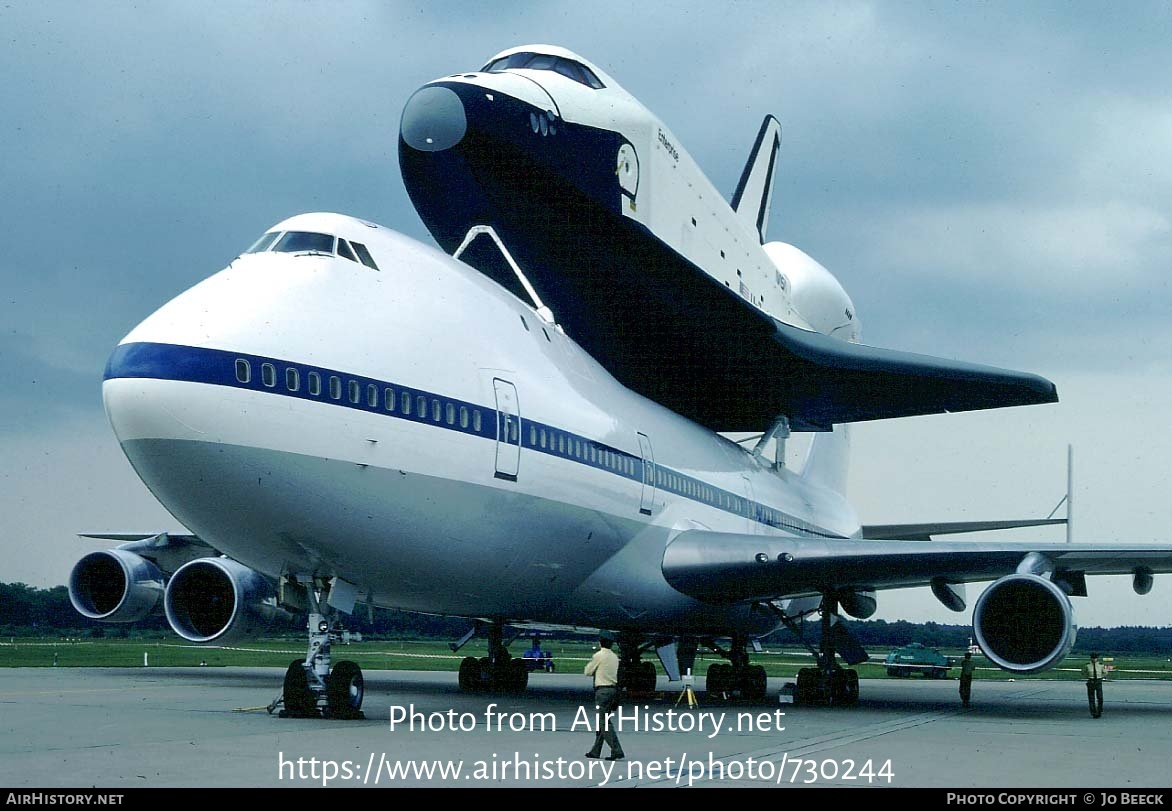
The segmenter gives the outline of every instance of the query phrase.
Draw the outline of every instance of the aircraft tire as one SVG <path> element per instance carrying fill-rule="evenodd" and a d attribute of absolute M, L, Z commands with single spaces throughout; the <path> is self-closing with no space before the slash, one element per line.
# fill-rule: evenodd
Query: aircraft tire
<path fill-rule="evenodd" d="M 496 689 L 498 680 L 495 677 L 495 672 L 489 657 L 481 657 L 478 661 L 478 670 L 477 674 L 476 685 L 473 689 L 477 692 L 491 692 Z"/>
<path fill-rule="evenodd" d="M 523 659 L 510 659 L 504 666 L 506 675 L 505 682 L 505 688 L 506 692 L 519 694 L 524 692 L 528 686 L 529 673 L 528 669 Z"/>
<path fill-rule="evenodd" d="M 803 668 L 798 671 L 795 693 L 795 704 L 799 704 L 811 706 L 824 706 L 829 703 L 830 695 L 829 685 L 819 668 Z"/>
<path fill-rule="evenodd" d="M 756 701 L 764 698 L 767 692 L 767 675 L 765 669 L 762 665 L 748 666 L 743 673 L 743 682 L 741 690 L 743 698 Z"/>
<path fill-rule="evenodd" d="M 718 696 L 729 691 L 728 680 L 725 675 L 726 665 L 718 663 L 710 665 L 706 673 L 706 690 L 708 694 Z"/>
<path fill-rule="evenodd" d="M 852 706 L 857 704 L 859 695 L 859 684 L 857 672 L 848 668 L 834 671 L 831 682 L 831 701 L 836 706 Z"/>
<path fill-rule="evenodd" d="M 294 660 L 288 668 L 284 679 L 283 690 L 283 704 L 282 717 L 290 717 L 301 718 L 317 716 L 316 697 L 309 688 L 303 660 Z"/>
<path fill-rule="evenodd" d="M 656 687 L 657 673 L 656 669 L 653 663 L 648 661 L 640 662 L 637 680 L 640 692 L 649 693 L 653 693 Z"/>
<path fill-rule="evenodd" d="M 327 705 L 330 717 L 342 720 L 351 720 L 364 717 L 361 708 L 364 696 L 364 681 L 360 666 L 353 661 L 343 660 L 333 666 L 327 681 Z"/>
<path fill-rule="evenodd" d="M 477 658 L 469 656 L 462 659 L 459 667 L 458 676 L 458 682 L 461 690 L 467 692 L 473 692 L 479 690 L 480 672 L 480 664 Z"/>

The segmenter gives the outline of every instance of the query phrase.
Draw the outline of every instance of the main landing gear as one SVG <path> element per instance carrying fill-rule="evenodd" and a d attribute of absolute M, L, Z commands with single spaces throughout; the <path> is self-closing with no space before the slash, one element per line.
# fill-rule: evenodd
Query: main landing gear
<path fill-rule="evenodd" d="M 833 594 L 824 594 L 820 605 L 821 619 L 821 638 L 817 649 L 805 641 L 801 632 L 801 628 L 793 618 L 778 610 L 778 614 L 786 625 L 816 657 L 817 666 L 800 669 L 797 675 L 794 697 L 794 705 L 827 706 L 851 706 L 857 704 L 859 697 L 859 681 L 857 672 L 840 666 L 836 661 L 836 653 L 850 664 L 857 664 L 870 658 L 846 628 L 838 614 L 838 600 Z"/>
<path fill-rule="evenodd" d="M 747 701 L 759 701 L 765 698 L 767 690 L 767 675 L 764 666 L 750 664 L 745 636 L 738 634 L 734 634 L 729 650 L 721 649 L 714 640 L 704 640 L 705 645 L 729 662 L 711 664 L 706 673 L 706 689 L 709 696 L 727 699 L 738 697 Z"/>
<path fill-rule="evenodd" d="M 479 658 L 468 656 L 462 660 L 459 668 L 458 681 L 461 690 L 467 692 L 490 693 L 509 693 L 518 694 L 524 692 L 528 684 L 528 670 L 523 659 L 513 658 L 503 640 L 503 624 L 494 622 L 488 626 L 488 656 Z M 478 622 L 460 641 L 449 645 L 453 652 L 457 651 L 473 637 L 482 625 Z"/>
<path fill-rule="evenodd" d="M 334 610 L 328 607 L 322 609 L 311 588 L 308 594 L 313 606 L 309 618 L 308 627 L 309 639 L 306 657 L 292 662 L 286 671 L 282 694 L 269 705 L 268 710 L 271 714 L 280 706 L 279 718 L 329 718 L 343 720 L 361 719 L 365 717 L 361 709 L 364 696 L 364 681 L 361 669 L 355 662 L 347 660 L 331 663 L 330 646 L 334 630 Z"/>
<path fill-rule="evenodd" d="M 618 637 L 619 657 L 618 680 L 620 690 L 630 699 L 652 696 L 656 691 L 657 671 L 653 662 L 640 660 L 642 653 L 650 649 L 650 645 L 644 645 L 641 635 L 628 632 L 619 632 Z"/>

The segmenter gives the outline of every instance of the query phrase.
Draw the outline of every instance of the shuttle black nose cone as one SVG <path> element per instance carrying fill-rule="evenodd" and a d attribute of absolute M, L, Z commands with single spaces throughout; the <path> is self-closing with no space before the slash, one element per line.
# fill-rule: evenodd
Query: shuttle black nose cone
<path fill-rule="evenodd" d="M 434 152 L 446 150 L 458 144 L 467 132 L 467 120 L 463 103 L 457 94 L 449 88 L 440 86 L 426 86 L 415 92 L 408 101 L 403 111 L 401 121 L 401 137 L 406 144 L 419 151 Z"/>

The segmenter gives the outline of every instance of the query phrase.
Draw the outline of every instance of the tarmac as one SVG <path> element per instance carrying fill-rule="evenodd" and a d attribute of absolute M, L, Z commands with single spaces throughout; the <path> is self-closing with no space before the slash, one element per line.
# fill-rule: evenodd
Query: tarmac
<path fill-rule="evenodd" d="M 19 668 L 0 671 L 0 788 L 35 788 L 444 786 L 689 787 L 926 787 L 963 790 L 1021 789 L 1168 788 L 1172 783 L 1172 681 L 1107 682 L 1103 717 L 1092 720 L 1081 681 L 976 681 L 971 709 L 961 708 L 956 680 L 862 680 L 860 703 L 850 708 L 799 707 L 778 701 L 782 680 L 770 679 L 770 701 L 749 705 L 709 698 L 698 678 L 692 708 L 680 686 L 659 678 L 659 693 L 625 703 L 620 738 L 627 757 L 621 761 L 587 760 L 583 755 L 593 742 L 591 692 L 587 678 L 572 673 L 531 674 L 529 689 L 522 695 L 466 694 L 458 689 L 455 672 L 365 671 L 365 720 L 283 719 L 265 709 L 280 691 L 284 670 L 269 668 Z"/>

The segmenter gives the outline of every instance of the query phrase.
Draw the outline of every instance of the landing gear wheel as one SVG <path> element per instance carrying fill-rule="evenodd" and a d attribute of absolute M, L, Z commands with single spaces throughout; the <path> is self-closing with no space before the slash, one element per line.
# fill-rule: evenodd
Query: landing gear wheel
<path fill-rule="evenodd" d="M 492 690 L 494 686 L 493 671 L 491 660 L 487 657 L 481 657 L 478 661 L 478 667 L 476 685 L 473 689 L 477 692 L 488 692 Z"/>
<path fill-rule="evenodd" d="M 657 672 L 654 663 L 647 661 L 639 663 L 639 668 L 636 683 L 640 692 L 647 693 L 654 693 L 656 688 Z"/>
<path fill-rule="evenodd" d="M 765 697 L 767 690 L 767 675 L 765 669 L 761 664 L 745 668 L 742 675 L 741 695 L 745 700 L 759 701 Z"/>
<path fill-rule="evenodd" d="M 858 675 L 856 671 L 847 669 L 835 669 L 831 675 L 830 683 L 831 693 L 831 703 L 836 706 L 851 706 L 858 703 L 859 691 Z"/>
<path fill-rule="evenodd" d="M 300 660 L 294 660 L 288 668 L 285 676 L 283 688 L 283 709 L 280 714 L 281 717 L 305 718 L 317 716 L 316 699 L 314 694 L 309 688 L 304 662 Z"/>
<path fill-rule="evenodd" d="M 731 667 L 724 664 L 718 663 L 709 666 L 706 675 L 706 690 L 709 695 L 717 696 L 729 692 L 730 686 Z"/>
<path fill-rule="evenodd" d="M 480 690 L 480 663 L 477 658 L 468 656 L 462 659 L 459 667 L 458 676 L 458 683 L 461 691 L 470 692 L 474 692 Z"/>
<path fill-rule="evenodd" d="M 505 691 L 511 693 L 523 693 L 527 687 L 529 676 L 528 669 L 523 659 L 511 659 L 504 664 L 505 680 Z"/>
<path fill-rule="evenodd" d="M 327 681 L 327 705 L 330 717 L 342 720 L 350 720 L 364 718 L 361 707 L 364 696 L 364 680 L 360 668 L 355 662 L 343 660 L 333 666 Z"/>
<path fill-rule="evenodd" d="M 795 693 L 795 704 L 811 706 L 823 706 L 829 703 L 829 689 L 821 670 L 817 668 L 803 668 L 798 671 Z"/>

